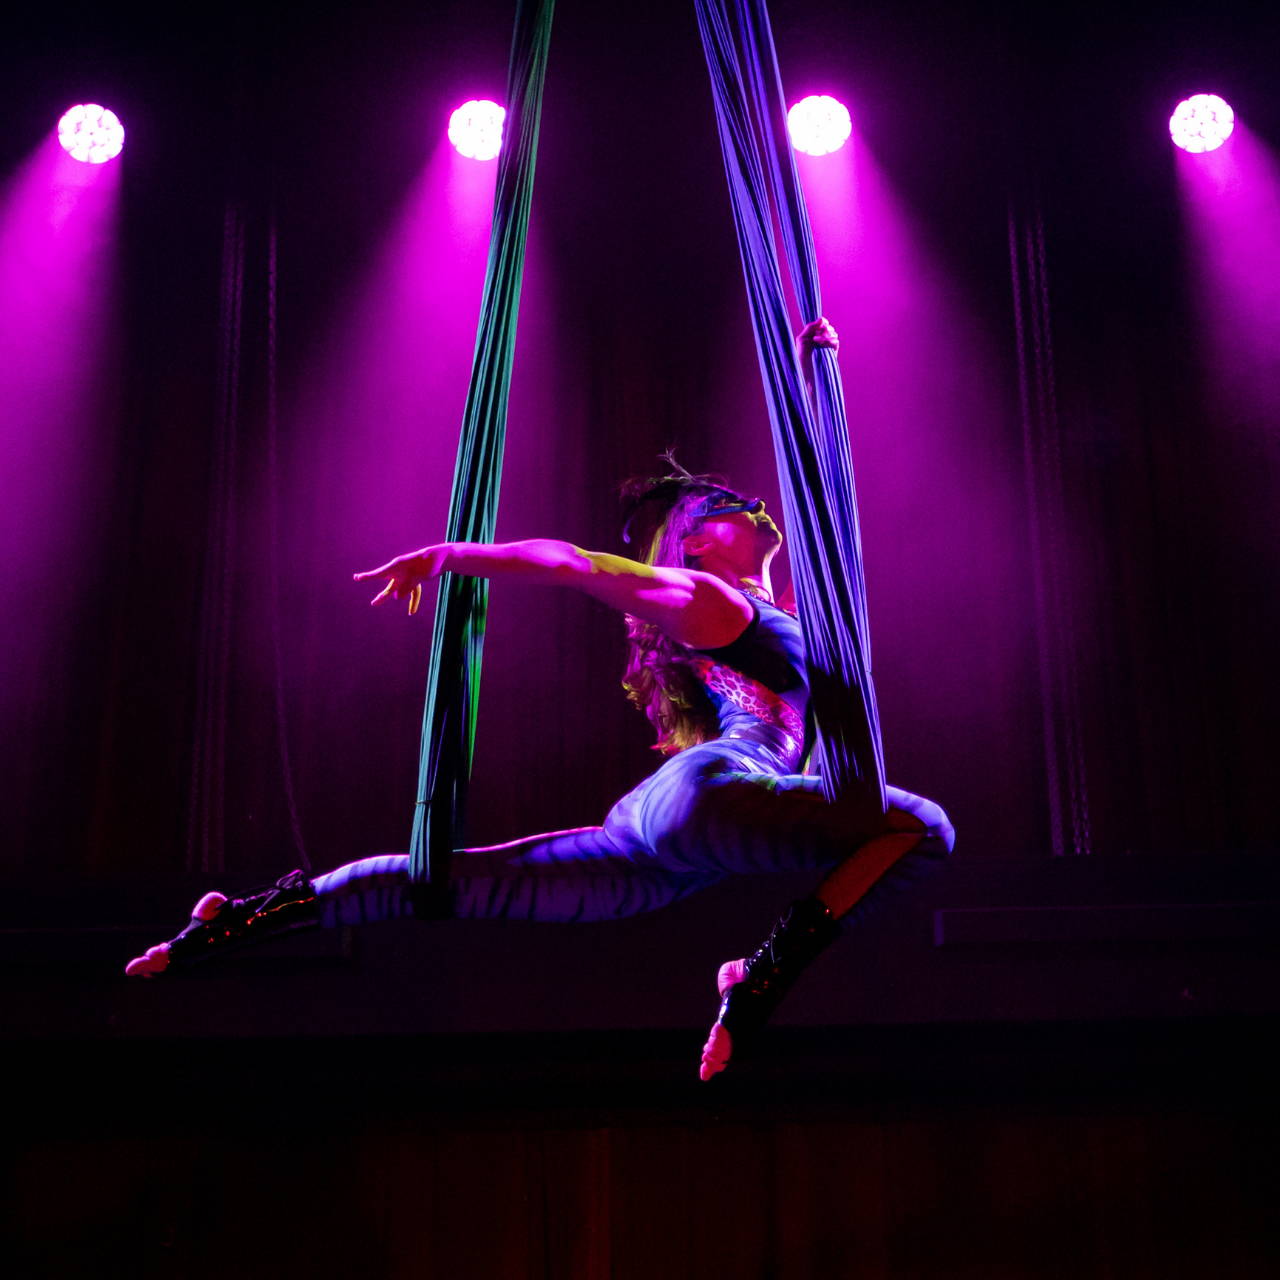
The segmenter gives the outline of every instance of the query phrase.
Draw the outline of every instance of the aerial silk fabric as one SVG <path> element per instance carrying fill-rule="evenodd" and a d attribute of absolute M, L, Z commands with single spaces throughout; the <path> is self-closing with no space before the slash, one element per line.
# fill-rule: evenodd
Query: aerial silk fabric
<path fill-rule="evenodd" d="M 827 797 L 886 811 L 883 756 L 872 678 L 860 540 L 842 389 L 834 357 L 822 349 L 815 354 L 815 395 L 811 404 L 795 357 L 773 230 L 775 209 L 795 295 L 807 320 L 821 315 L 820 291 L 811 231 L 786 128 L 784 99 L 768 16 L 763 0 L 694 0 L 706 58 L 773 437 L 785 518 L 792 546 L 792 569 L 805 639 L 816 736 L 814 764 Z M 507 89 L 507 115 L 474 363 L 457 457 L 447 533 L 449 541 L 492 541 L 495 530 L 511 371 L 544 80 L 554 0 L 518 0 Z M 425 708 L 418 792 L 409 854 L 414 884 L 447 886 L 449 858 L 462 839 L 466 792 L 473 755 L 488 580 L 446 573 L 439 584 Z"/>
<path fill-rule="evenodd" d="M 695 0 L 770 420 L 807 661 L 817 738 L 813 762 L 828 799 L 886 811 L 882 744 L 872 678 L 865 589 L 853 473 L 842 387 L 834 355 L 823 348 L 815 354 L 813 402 L 809 401 L 794 350 L 774 234 L 775 213 L 796 298 L 806 322 L 823 314 L 810 224 L 786 127 L 786 107 L 765 0 Z"/>
<path fill-rule="evenodd" d="M 492 542 L 494 537 L 506 431 L 506 420 L 544 83 L 555 0 L 518 0 L 509 66 L 503 143 L 500 155 L 487 266 L 473 364 L 456 462 L 446 536 L 449 541 Z M 487 579 L 445 573 L 439 582 L 426 695 L 417 799 L 410 848 L 411 878 L 422 889 L 447 886 L 451 851 L 461 844 L 467 786 L 472 764 L 488 592 Z"/>

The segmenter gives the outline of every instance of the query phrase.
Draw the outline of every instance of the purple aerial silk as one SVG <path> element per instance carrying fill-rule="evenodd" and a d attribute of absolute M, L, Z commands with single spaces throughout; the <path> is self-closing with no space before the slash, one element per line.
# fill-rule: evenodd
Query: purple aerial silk
<path fill-rule="evenodd" d="M 823 314 L 811 229 L 786 126 L 786 108 L 765 0 L 694 0 L 710 77 L 713 99 L 771 425 L 811 688 L 811 705 L 819 736 L 814 761 L 828 798 L 886 808 L 882 746 L 872 678 L 865 587 L 852 467 L 842 388 L 834 354 L 821 348 L 815 355 L 813 404 L 808 399 L 794 350 L 774 236 L 775 213 L 795 294 L 807 323 Z"/>

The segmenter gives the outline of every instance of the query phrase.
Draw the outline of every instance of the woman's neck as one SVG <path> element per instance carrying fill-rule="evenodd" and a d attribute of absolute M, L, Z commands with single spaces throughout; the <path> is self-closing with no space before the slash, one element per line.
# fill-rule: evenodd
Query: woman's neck
<path fill-rule="evenodd" d="M 735 590 L 740 590 L 772 603 L 774 599 L 769 561 L 762 563 L 753 557 L 730 557 L 711 554 L 703 557 L 696 563 L 699 569 L 713 574 Z"/>

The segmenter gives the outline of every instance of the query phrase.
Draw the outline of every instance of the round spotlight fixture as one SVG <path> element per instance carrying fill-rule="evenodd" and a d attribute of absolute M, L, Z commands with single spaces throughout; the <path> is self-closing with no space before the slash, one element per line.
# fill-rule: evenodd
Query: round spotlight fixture
<path fill-rule="evenodd" d="M 124 141 L 124 128 L 114 112 L 97 104 L 81 104 L 72 107 L 64 113 L 58 124 L 58 138 L 63 149 L 76 160 L 92 164 L 100 164 L 115 158 L 122 149 Z"/>
<path fill-rule="evenodd" d="M 1178 104 L 1168 122 L 1172 140 L 1177 146 L 1191 153 L 1212 151 L 1221 146 L 1230 136 L 1234 128 L 1234 112 L 1228 103 L 1217 95 L 1201 93 L 1191 96 Z"/>
<path fill-rule="evenodd" d="M 842 103 L 829 95 L 810 95 L 792 106 L 788 113 L 788 128 L 793 144 L 797 150 L 815 157 L 838 151 L 850 137 L 852 129 L 850 113 Z"/>
<path fill-rule="evenodd" d="M 451 115 L 448 127 L 448 136 L 453 146 L 464 157 L 484 161 L 496 158 L 501 148 L 506 109 L 489 100 L 471 100 L 456 109 Z"/>

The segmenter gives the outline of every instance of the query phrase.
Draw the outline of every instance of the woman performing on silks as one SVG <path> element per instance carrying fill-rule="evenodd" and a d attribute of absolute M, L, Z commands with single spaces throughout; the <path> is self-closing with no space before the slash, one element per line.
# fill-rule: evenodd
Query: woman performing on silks
<path fill-rule="evenodd" d="M 354 577 L 387 581 L 372 603 L 401 600 L 415 613 L 423 584 L 446 572 L 578 588 L 625 614 L 629 640 L 625 688 L 654 725 L 666 763 L 614 806 L 602 825 L 540 835 L 496 847 L 459 850 L 453 857 L 447 907 L 452 916 L 569 922 L 609 920 L 659 908 L 730 875 L 806 870 L 822 874 L 812 895 L 790 905 L 754 954 L 722 965 L 718 979 L 721 1007 L 701 1055 L 700 1078 L 710 1080 L 761 1027 L 809 961 L 890 889 L 951 852 L 953 829 L 937 804 L 891 787 L 887 815 L 824 799 L 820 777 L 805 773 L 808 698 L 802 635 L 795 616 L 775 603 L 769 570 L 783 537 L 761 501 L 730 488 L 716 477 L 691 475 L 670 459 L 673 474 L 629 485 L 630 510 L 623 536 L 639 558 L 592 552 L 548 538 L 505 544 L 448 543 L 429 546 Z M 174 971 L 239 945 L 303 927 L 361 924 L 416 914 L 407 854 L 368 857 L 312 879 L 297 870 L 268 890 L 237 900 L 213 892 L 200 899 L 185 930 L 128 963 L 127 974 L 150 977 Z M 802 368 L 810 369 L 814 346 L 836 347 L 835 331 L 821 319 L 804 328 L 798 340 Z"/>

